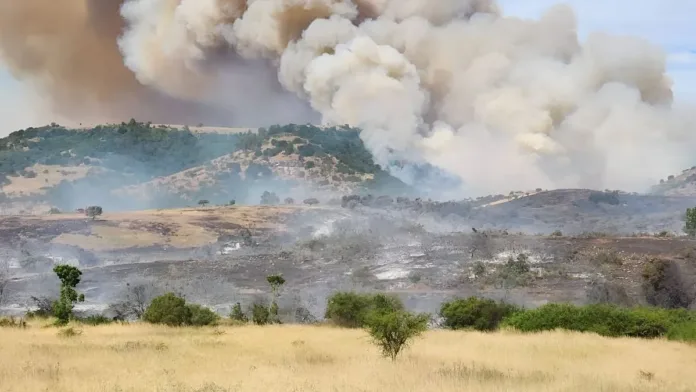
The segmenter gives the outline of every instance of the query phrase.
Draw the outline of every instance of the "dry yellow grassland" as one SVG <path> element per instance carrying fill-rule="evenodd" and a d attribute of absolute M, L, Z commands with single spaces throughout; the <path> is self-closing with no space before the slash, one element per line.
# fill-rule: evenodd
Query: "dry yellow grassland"
<path fill-rule="evenodd" d="M 505 332 L 489 334 L 468 332 L 430 331 L 420 338 L 395 362 L 382 358 L 364 331 L 322 327 L 299 326 L 187 328 L 177 329 L 140 324 L 132 325 L 76 326 L 83 334 L 71 337 L 59 336 L 57 328 L 35 325 L 27 329 L 4 328 L 0 330 L 0 390 L 21 392 L 42 391 L 58 392 L 117 391 L 281 392 L 298 391 L 364 392 L 559 391 L 633 391 L 696 391 L 696 347 L 662 340 L 610 339 L 587 334 L 556 332 L 528 335 Z"/>

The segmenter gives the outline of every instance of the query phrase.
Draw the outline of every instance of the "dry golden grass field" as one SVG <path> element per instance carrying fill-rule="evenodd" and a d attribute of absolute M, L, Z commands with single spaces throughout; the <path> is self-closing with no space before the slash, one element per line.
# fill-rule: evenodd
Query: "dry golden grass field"
<path fill-rule="evenodd" d="M 364 392 L 547 391 L 660 391 L 696 391 L 696 347 L 662 340 L 612 339 L 576 333 L 557 332 L 529 335 L 504 332 L 491 334 L 443 331 L 431 331 L 419 338 L 395 363 L 382 357 L 363 331 L 324 327 L 299 326 L 186 328 L 180 329 L 134 324 L 135 325 L 74 326 L 81 334 L 70 337 L 62 336 L 57 328 L 34 325 L 27 329 L 3 328 L 0 332 L 0 391 L 27 392 L 35 391 L 68 392 L 116 391 L 283 392 L 298 391 Z"/>

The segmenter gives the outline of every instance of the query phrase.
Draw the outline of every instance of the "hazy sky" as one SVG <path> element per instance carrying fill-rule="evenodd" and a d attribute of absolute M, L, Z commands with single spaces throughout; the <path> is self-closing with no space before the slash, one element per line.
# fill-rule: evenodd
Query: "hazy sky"
<path fill-rule="evenodd" d="M 669 55 L 669 72 L 674 81 L 675 98 L 679 101 L 696 101 L 696 22 L 696 0 L 566 0 L 576 9 L 581 37 L 585 37 L 592 31 L 600 31 L 641 36 L 664 47 Z M 28 126 L 41 124 L 48 121 L 37 117 L 37 112 L 26 98 L 28 88 L 16 81 L 0 65 L 0 135 Z M 537 17 L 551 5 L 559 3 L 559 0 L 499 0 L 506 14 L 525 17 Z"/>

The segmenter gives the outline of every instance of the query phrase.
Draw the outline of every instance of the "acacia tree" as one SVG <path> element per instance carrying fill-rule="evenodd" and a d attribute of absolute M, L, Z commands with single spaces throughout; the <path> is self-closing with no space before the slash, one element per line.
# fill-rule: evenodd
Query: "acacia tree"
<path fill-rule="evenodd" d="M 60 295 L 59 300 L 55 301 L 53 306 L 54 314 L 57 319 L 57 324 L 67 324 L 71 317 L 75 302 L 84 302 L 85 299 L 84 294 L 79 294 L 74 288 L 80 283 L 82 272 L 76 267 L 62 264 L 55 266 L 53 270 L 61 282 Z"/>

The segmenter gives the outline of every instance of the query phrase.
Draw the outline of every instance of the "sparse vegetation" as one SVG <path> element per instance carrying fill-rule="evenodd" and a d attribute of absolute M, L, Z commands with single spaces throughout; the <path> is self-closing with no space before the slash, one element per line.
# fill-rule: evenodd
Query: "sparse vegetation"
<path fill-rule="evenodd" d="M 630 306 L 634 305 L 634 302 L 620 283 L 603 280 L 594 279 L 588 285 L 586 292 L 587 300 L 589 304 L 611 304 L 621 306 Z"/>
<path fill-rule="evenodd" d="M 8 288 L 11 278 L 10 268 L 8 260 L 0 260 L 0 306 L 3 306 L 9 299 L 9 295 Z"/>
<path fill-rule="evenodd" d="M 531 271 L 531 265 L 529 261 L 529 257 L 524 253 L 520 253 L 516 257 L 510 256 L 504 264 L 497 269 L 495 274 L 493 274 L 490 278 L 496 286 L 507 289 L 523 286 L 527 286 L 533 281 L 534 277 Z"/>
<path fill-rule="evenodd" d="M 272 192 L 264 191 L 261 197 L 260 204 L 265 205 L 276 205 L 280 203 L 280 199 L 277 195 L 276 193 Z"/>
<path fill-rule="evenodd" d="M 429 318 L 428 314 L 423 314 L 415 315 L 405 311 L 393 311 L 391 312 L 372 312 L 367 319 L 367 329 L 375 344 L 381 348 L 383 355 L 395 360 L 411 340 L 426 331 Z"/>
<path fill-rule="evenodd" d="M 242 309 L 241 303 L 237 302 L 233 307 L 231 312 L 230 315 L 230 319 L 243 323 L 247 323 L 249 321 L 248 318 Z"/>
<path fill-rule="evenodd" d="M 93 220 L 97 219 L 95 218 L 102 215 L 103 211 L 102 207 L 98 206 L 89 206 L 91 207 L 86 208 L 85 212 L 86 216 L 90 217 Z"/>
<path fill-rule="evenodd" d="M 615 306 L 599 304 L 579 307 L 568 304 L 548 304 L 536 309 L 517 312 L 504 320 L 503 325 L 514 328 L 523 332 L 536 332 L 560 329 L 583 332 L 591 332 L 606 336 L 617 337 L 621 336 L 647 338 L 654 338 L 669 335 L 669 331 L 674 328 L 683 331 L 686 323 L 692 324 L 696 323 L 696 312 L 678 311 L 653 308 L 620 308 Z M 677 332 L 673 332 L 671 336 L 678 336 Z"/>
<path fill-rule="evenodd" d="M 155 324 L 162 324 L 170 326 L 202 326 L 215 324 L 219 318 L 214 312 L 209 309 L 196 304 L 187 304 L 185 300 L 173 293 L 168 293 L 161 296 L 154 298 L 146 310 L 143 316 L 144 321 Z"/>
<path fill-rule="evenodd" d="M 84 294 L 79 294 L 75 289 L 80 282 L 82 273 L 79 269 L 73 266 L 61 264 L 55 266 L 53 270 L 57 276 L 61 283 L 60 292 L 60 298 L 54 302 L 52 307 L 53 313 L 57 320 L 57 323 L 63 325 L 67 324 L 72 316 L 73 307 L 76 302 L 84 302 L 85 299 Z"/>
<path fill-rule="evenodd" d="M 372 312 L 385 313 L 389 313 L 404 310 L 403 303 L 396 297 L 390 296 L 383 294 L 365 294 L 350 292 L 338 292 L 331 295 L 328 299 L 325 317 L 326 319 L 339 326 L 350 328 L 359 328 L 366 325 L 367 319 Z"/>
<path fill-rule="evenodd" d="M 154 287 L 149 284 L 133 284 L 127 283 L 123 295 L 124 299 L 120 302 L 112 305 L 109 308 L 115 320 L 141 319 L 145 313 L 154 296 Z"/>
<path fill-rule="evenodd" d="M 508 304 L 495 302 L 494 300 L 475 297 L 470 297 L 466 299 L 458 299 L 448 302 L 442 303 L 439 315 L 444 319 L 444 326 L 451 329 L 472 329 L 480 331 L 492 331 L 497 329 L 502 320 L 520 309 L 516 307 Z"/>
<path fill-rule="evenodd" d="M 683 231 L 688 235 L 692 237 L 696 236 L 696 207 L 692 208 L 687 208 L 685 216 L 685 225 Z"/>
<path fill-rule="evenodd" d="M 603 192 L 592 192 L 589 197 L 589 201 L 594 202 L 592 203 L 598 204 L 602 203 L 612 205 L 616 205 L 620 204 L 620 201 L 618 193 L 619 192 L 613 191 L 614 192 L 607 191 Z"/>

